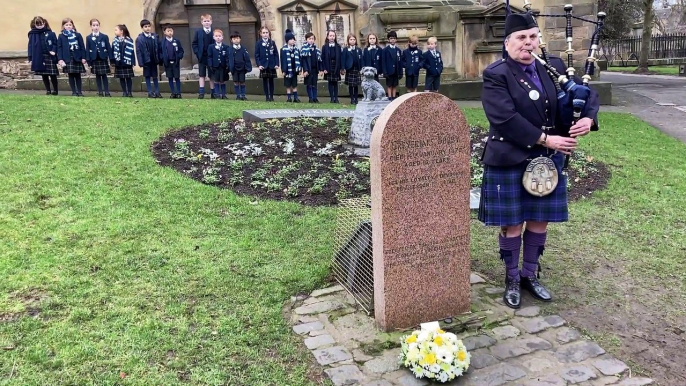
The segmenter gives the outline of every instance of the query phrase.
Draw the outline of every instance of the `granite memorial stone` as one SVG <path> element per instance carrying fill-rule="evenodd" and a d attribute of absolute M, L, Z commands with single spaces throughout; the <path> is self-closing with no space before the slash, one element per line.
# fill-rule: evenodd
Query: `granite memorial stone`
<path fill-rule="evenodd" d="M 444 319 L 470 310 L 470 222 L 469 201 L 470 179 L 470 149 L 468 125 L 462 112 L 452 100 L 437 93 L 409 93 L 393 101 L 378 118 L 371 136 L 371 176 L 375 319 L 379 327 L 385 330 L 413 327 L 421 323 Z"/>
<path fill-rule="evenodd" d="M 356 106 L 354 113 L 350 132 L 348 142 L 353 145 L 364 148 L 369 148 L 370 144 L 373 126 L 384 109 L 389 105 L 390 101 L 374 101 L 370 102 L 359 102 Z"/>

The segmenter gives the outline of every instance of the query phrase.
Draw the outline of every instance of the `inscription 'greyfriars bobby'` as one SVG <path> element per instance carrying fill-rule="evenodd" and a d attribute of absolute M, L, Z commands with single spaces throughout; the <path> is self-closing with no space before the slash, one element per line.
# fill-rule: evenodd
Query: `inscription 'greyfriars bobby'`
<path fill-rule="evenodd" d="M 465 118 L 457 105 L 448 98 L 437 93 L 411 93 L 394 100 L 378 118 L 371 137 L 371 176 L 374 277 L 374 305 L 377 324 L 384 330 L 412 327 L 421 323 L 447 318 L 468 311 L 470 307 L 470 219 L 469 206 L 470 172 L 469 160 L 470 156 L 469 131 Z"/>

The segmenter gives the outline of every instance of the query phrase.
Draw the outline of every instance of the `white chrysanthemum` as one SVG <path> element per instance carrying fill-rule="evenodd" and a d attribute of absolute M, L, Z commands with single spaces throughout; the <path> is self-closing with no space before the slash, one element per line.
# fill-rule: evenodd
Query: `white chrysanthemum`
<path fill-rule="evenodd" d="M 438 379 L 439 381 L 444 383 L 448 381 L 449 379 L 449 377 L 447 373 L 443 372 L 439 375 Z"/>
<path fill-rule="evenodd" d="M 455 357 L 454 356 L 452 352 L 448 349 L 444 347 L 440 347 L 442 348 L 437 349 L 436 354 L 437 360 L 442 362 L 445 363 L 452 363 Z"/>
<path fill-rule="evenodd" d="M 438 364 L 434 364 L 430 366 L 429 367 L 429 371 L 435 374 L 437 374 L 441 372 L 441 369 L 439 365 Z"/>
<path fill-rule="evenodd" d="M 432 335 L 430 331 L 429 331 L 424 330 L 420 332 L 417 339 L 419 343 L 422 343 L 429 339 L 431 335 Z"/>

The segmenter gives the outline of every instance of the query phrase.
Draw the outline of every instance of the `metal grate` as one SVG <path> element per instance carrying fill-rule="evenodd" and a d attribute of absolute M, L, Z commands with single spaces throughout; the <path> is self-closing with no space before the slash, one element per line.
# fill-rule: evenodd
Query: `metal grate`
<path fill-rule="evenodd" d="M 340 200 L 337 212 L 337 222 L 335 230 L 335 253 L 332 266 L 332 270 L 335 278 L 354 298 L 368 314 L 373 310 L 374 294 L 371 212 L 371 203 L 369 195 L 358 198 Z"/>

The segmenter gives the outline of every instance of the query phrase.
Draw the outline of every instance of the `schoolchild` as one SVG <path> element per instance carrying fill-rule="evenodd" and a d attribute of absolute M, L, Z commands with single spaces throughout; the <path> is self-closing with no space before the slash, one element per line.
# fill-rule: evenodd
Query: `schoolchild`
<path fill-rule="evenodd" d="M 311 32 L 305 34 L 306 42 L 301 49 L 301 58 L 303 70 L 304 81 L 308 93 L 309 103 L 319 103 L 317 96 L 317 87 L 318 73 L 320 70 L 322 58 L 321 51 L 316 46 L 316 36 Z"/>
<path fill-rule="evenodd" d="M 116 26 L 114 31 L 115 37 L 112 42 L 112 61 L 115 67 L 114 77 L 119 79 L 121 87 L 123 92 L 122 97 L 133 97 L 132 92 L 132 80 L 134 76 L 134 72 L 133 68 L 136 64 L 136 59 L 133 40 L 127 27 L 124 23 Z"/>
<path fill-rule="evenodd" d="M 403 51 L 403 63 L 405 72 L 407 92 L 417 92 L 419 72 L 423 65 L 423 54 L 418 47 L 418 37 L 414 35 L 409 38 L 408 44 L 408 48 Z"/>
<path fill-rule="evenodd" d="M 35 75 L 41 75 L 46 91 L 46 95 L 58 95 L 57 75 L 59 74 L 57 66 L 57 37 L 50 27 L 48 21 L 40 16 L 35 16 L 30 23 L 31 30 L 28 34 L 28 59 L 31 65 L 31 69 Z"/>
<path fill-rule="evenodd" d="M 194 54 L 198 60 L 199 91 L 198 99 L 203 99 L 205 94 L 205 84 L 206 78 L 210 77 L 210 90 L 214 90 L 214 83 L 209 72 L 209 69 L 207 65 L 207 55 L 209 46 L 215 44 L 212 31 L 212 17 L 208 14 L 204 14 L 200 17 L 203 28 L 196 31 L 192 43 L 192 49 Z"/>
<path fill-rule="evenodd" d="M 234 31 L 230 37 L 232 43 L 229 47 L 228 52 L 229 70 L 233 79 L 234 85 L 234 91 L 236 95 L 236 100 L 247 100 L 246 93 L 245 77 L 246 73 L 251 72 L 252 68 L 250 57 L 246 47 L 241 45 L 241 37 L 238 32 Z"/>
<path fill-rule="evenodd" d="M 425 91 L 430 92 L 438 92 L 440 85 L 440 79 L 443 69 L 443 64 L 440 51 L 436 50 L 437 39 L 434 37 L 430 37 L 427 41 L 427 50 L 423 55 L 424 58 L 423 65 L 426 70 L 426 74 Z"/>
<path fill-rule="evenodd" d="M 175 99 L 181 99 L 180 63 L 184 56 L 184 50 L 179 39 L 174 37 L 174 31 L 172 25 L 167 25 L 163 27 L 164 38 L 160 41 L 159 48 L 159 57 L 161 60 L 165 70 L 165 74 L 169 83 L 171 94 L 170 98 Z"/>
<path fill-rule="evenodd" d="M 215 29 L 213 33 L 215 44 L 210 46 L 208 50 L 208 57 L 207 61 L 214 83 L 214 87 L 212 99 L 227 99 L 226 92 L 226 87 L 225 83 L 229 76 L 228 71 L 229 67 L 228 58 L 228 46 L 223 43 L 223 31 L 220 29 Z"/>
<path fill-rule="evenodd" d="M 260 30 L 260 39 L 257 40 L 254 53 L 256 64 L 260 70 L 260 77 L 263 81 L 263 88 L 265 95 L 267 101 L 274 101 L 273 97 L 274 93 L 274 80 L 277 76 L 277 71 L 279 68 L 279 54 L 276 44 L 271 38 L 271 33 L 268 28 L 263 26 Z"/>
<path fill-rule="evenodd" d="M 86 72 L 84 65 L 86 61 L 85 45 L 81 34 L 77 32 L 73 20 L 69 18 L 62 19 L 62 31 L 58 37 L 57 48 L 57 54 L 63 73 L 68 74 L 70 87 L 72 92 L 72 96 L 83 97 L 82 90 L 82 81 L 81 74 Z"/>
<path fill-rule="evenodd" d="M 402 52 L 400 48 L 396 46 L 397 36 L 396 31 L 391 31 L 387 34 L 388 44 L 383 51 L 382 61 L 383 73 L 386 79 L 386 84 L 388 91 L 388 96 L 391 101 L 396 98 L 396 88 L 399 84 L 399 80 L 403 77 Z"/>
<path fill-rule="evenodd" d="M 359 87 L 361 84 L 361 80 L 360 71 L 363 65 L 363 52 L 357 45 L 357 40 L 355 34 L 349 33 L 346 39 L 346 46 L 342 52 L 342 71 L 344 71 L 345 77 L 345 84 L 348 85 L 349 94 L 351 99 L 351 104 L 357 104 Z"/>
<path fill-rule="evenodd" d="M 138 65 L 143 68 L 143 73 L 145 80 L 148 94 L 148 98 L 160 98 L 162 97 L 159 91 L 159 76 L 158 67 L 161 63 L 159 56 L 159 36 L 152 32 L 152 25 L 149 20 L 143 19 L 140 23 L 142 31 L 136 39 L 136 52 Z M 154 90 L 151 84 L 151 80 L 154 85 Z"/>
<path fill-rule="evenodd" d="M 325 45 L 322 48 L 322 67 L 324 75 L 324 79 L 328 81 L 328 87 L 330 98 L 330 103 L 339 103 L 338 98 L 338 83 L 341 79 L 340 75 L 341 67 L 341 48 L 337 41 L 336 32 L 330 29 L 327 33 L 327 37 Z"/>
<path fill-rule="evenodd" d="M 108 76 L 111 72 L 109 60 L 111 56 L 111 48 L 109 38 L 106 34 L 100 32 L 100 23 L 98 19 L 91 19 L 90 24 L 92 32 L 86 37 L 86 58 L 91 71 L 96 77 L 96 83 L 99 97 L 110 97 L 109 88 Z"/>
<path fill-rule="evenodd" d="M 377 82 L 379 78 L 379 75 L 383 73 L 382 62 L 382 55 L 383 49 L 378 46 L 378 39 L 376 34 L 372 33 L 367 36 L 367 44 L 363 52 L 363 67 L 372 67 L 376 68 L 377 72 L 374 78 Z"/>
<path fill-rule="evenodd" d="M 284 39 L 286 43 L 282 48 L 280 57 L 281 61 L 281 70 L 284 76 L 284 86 L 286 87 L 287 97 L 287 102 L 300 103 L 297 93 L 297 77 L 301 70 L 300 52 L 295 45 L 295 36 L 290 29 L 286 29 Z M 293 95 L 293 99 L 291 99 L 291 94 Z"/>

